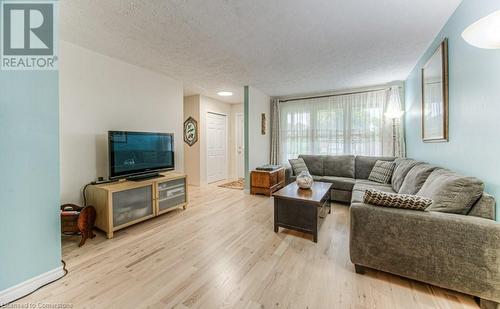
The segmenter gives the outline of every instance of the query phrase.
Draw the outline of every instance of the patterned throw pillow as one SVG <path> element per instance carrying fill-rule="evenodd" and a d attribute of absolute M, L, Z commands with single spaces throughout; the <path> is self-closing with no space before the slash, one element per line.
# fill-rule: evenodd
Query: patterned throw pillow
<path fill-rule="evenodd" d="M 289 159 L 289 162 L 291 166 L 295 176 L 299 175 L 302 171 L 307 171 L 309 174 L 309 171 L 306 165 L 304 160 L 301 158 L 297 158 L 299 159 Z"/>
<path fill-rule="evenodd" d="M 377 160 L 368 178 L 368 180 L 369 180 L 381 183 L 386 184 L 390 183 L 394 169 L 396 164 L 392 162 Z"/>
<path fill-rule="evenodd" d="M 373 205 L 377 206 L 407 209 L 423 211 L 432 204 L 433 201 L 430 199 L 417 196 L 414 195 L 398 194 L 384 192 L 372 189 L 365 190 L 364 199 L 364 203 Z"/>

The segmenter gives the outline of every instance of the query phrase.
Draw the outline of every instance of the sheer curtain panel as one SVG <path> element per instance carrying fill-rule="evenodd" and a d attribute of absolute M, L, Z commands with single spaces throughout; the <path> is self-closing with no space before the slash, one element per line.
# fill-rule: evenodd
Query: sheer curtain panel
<path fill-rule="evenodd" d="M 271 104 L 271 141 L 270 164 L 281 164 L 280 155 L 280 101 L 277 99 L 272 99 Z"/>
<path fill-rule="evenodd" d="M 388 90 L 375 91 L 319 98 L 298 100 L 280 103 L 280 154 L 281 162 L 285 163 L 291 158 L 295 158 L 300 154 L 314 154 L 333 155 L 348 154 L 371 155 L 392 155 L 392 121 L 384 116 L 387 106 L 389 94 Z"/>

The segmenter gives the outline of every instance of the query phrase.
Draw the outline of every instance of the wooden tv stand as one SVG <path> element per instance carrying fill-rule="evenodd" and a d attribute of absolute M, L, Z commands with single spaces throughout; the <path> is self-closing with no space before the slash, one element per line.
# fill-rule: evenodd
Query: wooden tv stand
<path fill-rule="evenodd" d="M 181 207 L 185 209 L 188 202 L 187 179 L 185 174 L 173 173 L 162 173 L 160 177 L 138 181 L 134 181 L 122 180 L 117 182 L 104 184 L 92 185 L 88 187 L 86 193 L 88 204 L 94 206 L 97 212 L 96 225 L 100 230 L 104 231 L 109 239 L 113 238 L 114 232 L 121 229 Z"/>

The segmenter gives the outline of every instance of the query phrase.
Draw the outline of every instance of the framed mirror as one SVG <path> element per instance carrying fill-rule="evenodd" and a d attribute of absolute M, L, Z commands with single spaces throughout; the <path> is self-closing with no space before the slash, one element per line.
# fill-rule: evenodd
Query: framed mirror
<path fill-rule="evenodd" d="M 445 38 L 440 45 L 422 69 L 422 138 L 424 142 L 444 142 L 448 141 L 448 42 Z"/>

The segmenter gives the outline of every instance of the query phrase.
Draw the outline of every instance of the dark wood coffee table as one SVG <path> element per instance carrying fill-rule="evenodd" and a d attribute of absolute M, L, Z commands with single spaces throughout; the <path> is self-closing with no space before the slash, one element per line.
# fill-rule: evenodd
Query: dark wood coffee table
<path fill-rule="evenodd" d="M 330 203 L 330 193 L 331 183 L 314 182 L 310 190 L 300 189 L 295 182 L 294 182 L 274 193 L 274 231 L 277 233 L 281 227 L 311 234 L 313 235 L 313 241 L 317 243 L 318 225 L 318 221 L 326 216 L 326 207 L 329 213 L 331 212 Z"/>

